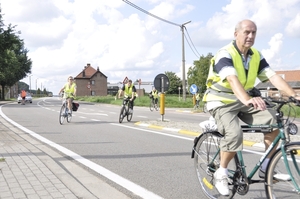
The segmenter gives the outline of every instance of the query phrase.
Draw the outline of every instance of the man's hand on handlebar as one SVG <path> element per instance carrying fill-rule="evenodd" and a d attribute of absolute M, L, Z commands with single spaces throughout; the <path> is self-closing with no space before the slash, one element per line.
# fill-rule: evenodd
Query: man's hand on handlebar
<path fill-rule="evenodd" d="M 262 110 L 266 110 L 267 108 L 265 101 L 260 97 L 254 97 L 250 99 L 246 102 L 247 106 L 253 106 L 254 109 Z"/>

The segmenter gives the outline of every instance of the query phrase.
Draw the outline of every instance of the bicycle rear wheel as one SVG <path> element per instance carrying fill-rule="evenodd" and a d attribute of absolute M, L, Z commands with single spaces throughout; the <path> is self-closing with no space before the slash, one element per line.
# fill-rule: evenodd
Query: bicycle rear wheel
<path fill-rule="evenodd" d="M 235 193 L 233 185 L 229 183 L 230 195 L 228 196 L 224 196 L 220 195 L 216 188 L 214 186 L 214 179 L 213 175 L 215 171 L 219 168 L 220 164 L 220 151 L 219 144 L 222 137 L 221 135 L 216 133 L 210 132 L 206 132 L 201 135 L 197 143 L 194 148 L 195 155 L 194 160 L 194 164 L 197 176 L 204 194 L 209 198 L 215 199 L 216 198 L 232 198 Z M 233 175 L 237 168 L 234 162 L 235 161 L 231 161 L 228 167 L 229 173 L 229 178 L 233 179 Z"/>
<path fill-rule="evenodd" d="M 125 118 L 126 112 L 125 106 L 122 106 L 119 117 L 119 123 L 122 123 L 124 116 Z"/>
<path fill-rule="evenodd" d="M 65 108 L 66 110 L 65 104 L 63 104 L 60 110 L 59 119 L 59 123 L 62 125 L 64 121 L 66 116 L 65 115 L 65 111 L 66 113 Z"/>
<path fill-rule="evenodd" d="M 288 145 L 285 150 L 287 155 L 287 160 L 288 158 L 287 164 L 292 175 L 291 176 L 288 174 L 288 170 L 285 164 L 282 152 L 281 150 L 278 150 L 271 159 L 269 163 L 268 168 L 266 172 L 266 176 L 265 180 L 266 180 L 265 186 L 266 194 L 267 198 L 274 199 L 282 198 L 287 199 L 299 199 L 300 197 L 300 144 L 293 143 L 295 144 Z"/>

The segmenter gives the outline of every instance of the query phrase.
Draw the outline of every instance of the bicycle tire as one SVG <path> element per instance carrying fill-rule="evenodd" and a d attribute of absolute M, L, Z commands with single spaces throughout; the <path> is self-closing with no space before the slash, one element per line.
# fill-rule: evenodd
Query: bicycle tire
<path fill-rule="evenodd" d="M 207 198 L 215 199 L 218 198 L 231 198 L 234 196 L 236 188 L 231 184 L 229 184 L 230 194 L 229 196 L 222 196 L 217 190 L 214 186 L 214 179 L 213 175 L 215 171 L 219 168 L 220 164 L 220 159 L 219 146 L 220 140 L 222 137 L 221 135 L 213 132 L 206 132 L 201 134 L 194 148 L 195 153 L 194 160 L 194 165 L 197 176 L 203 192 Z M 235 172 L 237 167 L 234 161 L 231 161 L 228 166 L 229 174 L 229 178 L 233 179 L 233 176 Z"/>
<path fill-rule="evenodd" d="M 124 116 L 126 112 L 125 106 L 122 106 L 119 117 L 119 123 L 122 123 Z"/>
<path fill-rule="evenodd" d="M 265 189 L 267 198 L 272 199 L 284 198 L 285 199 L 300 199 L 300 190 L 296 191 L 294 184 L 289 175 L 283 159 L 283 155 L 281 150 L 279 148 L 270 160 L 266 173 L 265 181 L 266 181 L 265 185 Z M 288 158 L 288 164 L 292 175 L 298 188 L 300 187 L 300 163 L 299 165 L 300 159 L 300 143 L 292 143 L 284 147 Z M 291 161 L 295 159 L 295 162 Z"/>
<path fill-rule="evenodd" d="M 159 105 L 158 102 L 156 106 L 155 104 L 155 110 L 158 111 L 159 109 Z"/>
<path fill-rule="evenodd" d="M 127 116 L 127 121 L 130 122 L 132 118 L 133 114 L 133 111 L 132 113 L 128 113 Z"/>
<path fill-rule="evenodd" d="M 59 119 L 59 123 L 62 125 L 65 119 L 65 108 L 66 110 L 65 104 L 63 104 L 60 110 Z"/>
<path fill-rule="evenodd" d="M 70 123 L 72 119 L 72 109 L 70 110 L 71 112 L 69 114 L 68 112 L 66 119 L 67 117 L 67 122 Z"/>
<path fill-rule="evenodd" d="M 154 109 L 154 104 L 151 100 L 150 105 L 149 109 L 150 107 L 150 111 L 153 111 Z"/>
<path fill-rule="evenodd" d="M 208 112 L 207 107 L 207 103 L 204 103 L 203 108 L 203 112 L 206 113 Z"/>

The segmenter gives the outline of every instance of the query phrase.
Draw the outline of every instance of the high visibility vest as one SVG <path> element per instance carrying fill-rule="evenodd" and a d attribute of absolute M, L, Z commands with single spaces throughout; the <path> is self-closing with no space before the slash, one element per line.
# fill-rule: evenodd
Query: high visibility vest
<path fill-rule="evenodd" d="M 246 76 L 246 73 L 241 56 L 233 44 L 232 43 L 224 47 L 232 57 L 233 65 L 237 72 L 238 78 L 240 82 L 246 91 L 250 90 L 254 87 L 256 78 L 258 74 L 260 59 L 260 54 L 255 48 L 251 48 L 253 53 L 250 60 L 248 73 Z M 234 94 L 232 90 L 228 81 L 222 81 L 219 75 L 213 71 L 213 69 L 215 62 L 216 56 L 214 56 L 211 61 L 208 78 L 206 82 L 207 90 L 204 95 L 203 100 L 204 102 L 211 101 L 220 101 L 226 104 L 232 103 L 238 99 Z"/>
<path fill-rule="evenodd" d="M 76 85 L 77 84 L 73 83 L 71 84 L 73 85 L 69 86 L 69 83 L 66 83 L 64 87 L 64 91 L 65 97 L 71 97 L 70 93 L 71 95 L 71 93 L 74 94 Z"/>
<path fill-rule="evenodd" d="M 130 87 L 128 87 L 127 83 L 125 86 L 124 95 L 126 97 L 131 97 L 132 93 L 133 84 L 132 83 Z M 135 95 L 136 97 L 136 94 Z"/>
<path fill-rule="evenodd" d="M 158 98 L 158 91 L 156 90 L 151 92 L 153 93 L 152 94 L 155 99 Z"/>

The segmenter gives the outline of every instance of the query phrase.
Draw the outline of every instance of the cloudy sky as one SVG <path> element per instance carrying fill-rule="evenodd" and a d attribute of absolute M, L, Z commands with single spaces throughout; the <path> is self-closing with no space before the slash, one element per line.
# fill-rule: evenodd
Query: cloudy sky
<path fill-rule="evenodd" d="M 43 88 L 56 94 L 66 81 L 69 75 L 77 76 L 88 62 L 95 68 L 99 67 L 100 71 L 108 77 L 108 82 L 115 83 L 123 80 L 126 76 L 132 80 L 153 81 L 156 75 L 168 71 L 176 73 L 182 79 L 182 32 L 179 26 L 190 21 L 185 27 L 185 72 L 201 55 L 205 56 L 209 53 L 215 54 L 218 49 L 230 42 L 233 38 L 234 27 L 238 21 L 247 18 L 256 22 L 258 30 L 255 47 L 261 51 L 273 69 L 278 70 L 291 70 L 300 69 L 300 47 L 300 0 L 210 0 L 132 0 L 128 1 L 148 12 L 166 21 L 161 20 L 140 11 L 122 0 L 1 0 L 0 4 L 5 24 L 17 25 L 16 29 L 21 31 L 21 37 L 25 42 L 25 46 L 29 51 L 29 56 L 33 62 L 31 76 L 23 79 L 25 83 L 30 84 L 29 79 L 31 79 L 31 88 Z"/>

